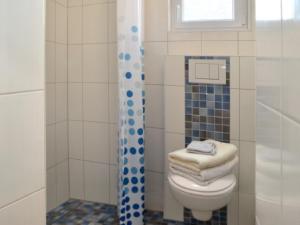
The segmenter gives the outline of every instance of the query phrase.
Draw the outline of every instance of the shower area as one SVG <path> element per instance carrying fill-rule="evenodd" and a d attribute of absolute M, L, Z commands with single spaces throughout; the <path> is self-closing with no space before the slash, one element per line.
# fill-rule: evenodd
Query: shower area
<path fill-rule="evenodd" d="M 143 6 L 140 0 L 128 1 L 114 1 L 92 0 L 46 0 L 46 117 L 47 127 L 46 131 L 47 141 L 46 147 L 47 171 L 47 224 L 143 224 L 144 199 L 146 195 L 150 196 L 156 192 L 150 187 L 145 193 L 144 142 L 145 97 L 144 86 L 143 59 L 144 51 L 142 45 L 143 32 L 142 21 Z M 146 208 L 157 211 L 161 210 L 161 205 L 146 201 Z M 153 180 L 154 174 L 150 172 L 148 176 Z M 149 211 L 146 215 L 156 214 Z"/>

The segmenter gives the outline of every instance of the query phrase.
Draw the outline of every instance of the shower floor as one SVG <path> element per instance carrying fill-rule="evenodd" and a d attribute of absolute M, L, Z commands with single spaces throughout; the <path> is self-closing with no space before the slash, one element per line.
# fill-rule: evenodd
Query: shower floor
<path fill-rule="evenodd" d="M 116 206 L 79 200 L 69 200 L 58 207 L 54 209 L 47 214 L 47 225 L 118 225 L 117 210 Z M 148 225 L 223 225 L 227 224 L 220 219 L 220 215 L 214 215 L 213 220 L 209 222 L 201 222 L 196 220 L 192 218 L 189 211 L 185 211 L 185 222 L 180 222 L 170 221 L 164 220 L 162 212 L 158 212 L 146 210 L 145 215 L 145 224 Z"/>

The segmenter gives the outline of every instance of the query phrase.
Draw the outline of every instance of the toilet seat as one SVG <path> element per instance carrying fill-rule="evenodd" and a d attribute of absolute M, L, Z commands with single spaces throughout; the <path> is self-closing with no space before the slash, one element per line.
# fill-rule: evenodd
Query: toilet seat
<path fill-rule="evenodd" d="M 170 173 L 169 178 L 170 185 L 172 185 L 177 189 L 187 194 L 199 195 L 206 196 L 216 196 L 223 195 L 227 193 L 232 191 L 236 185 L 236 178 L 233 174 L 229 175 L 228 175 L 217 180 L 206 186 L 202 186 L 184 177 L 177 175 L 171 174 Z"/>

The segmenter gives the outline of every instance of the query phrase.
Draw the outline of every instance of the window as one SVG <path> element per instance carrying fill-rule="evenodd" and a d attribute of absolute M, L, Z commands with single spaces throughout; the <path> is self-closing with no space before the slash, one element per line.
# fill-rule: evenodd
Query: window
<path fill-rule="evenodd" d="M 171 14 L 172 24 L 172 29 L 176 31 L 185 30 L 237 30 L 235 29 L 242 30 L 248 28 L 248 0 L 171 0 L 172 16 Z"/>

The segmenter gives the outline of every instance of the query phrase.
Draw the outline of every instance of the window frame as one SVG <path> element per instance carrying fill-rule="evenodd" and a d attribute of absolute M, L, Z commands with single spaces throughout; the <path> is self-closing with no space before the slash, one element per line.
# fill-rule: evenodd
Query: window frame
<path fill-rule="evenodd" d="M 250 9 L 248 0 L 233 0 L 234 4 L 235 20 L 231 20 L 201 21 L 196 21 L 184 22 L 182 16 L 182 0 L 170 0 L 171 14 L 171 31 L 186 31 L 216 31 L 229 30 L 242 31 L 249 30 L 250 22 Z"/>

